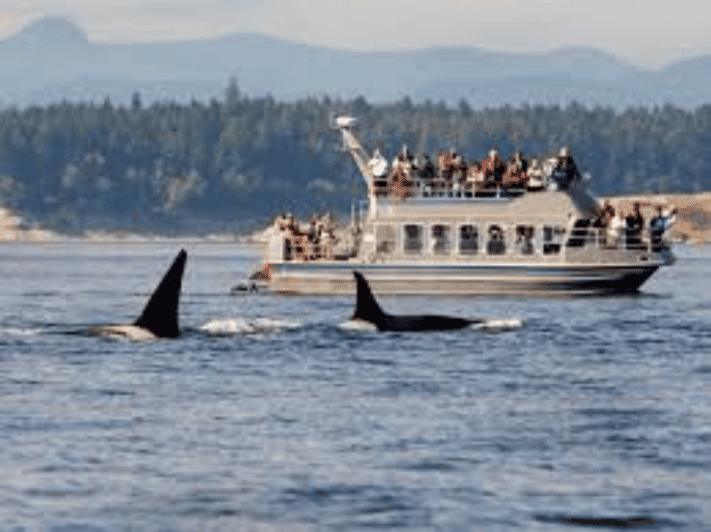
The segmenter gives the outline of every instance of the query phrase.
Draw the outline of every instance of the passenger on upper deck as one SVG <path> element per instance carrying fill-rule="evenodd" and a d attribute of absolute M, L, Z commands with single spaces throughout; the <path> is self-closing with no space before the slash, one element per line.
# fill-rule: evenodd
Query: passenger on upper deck
<path fill-rule="evenodd" d="M 520 151 L 515 151 L 509 161 L 509 167 L 518 170 L 527 171 L 528 167 L 528 162 Z"/>
<path fill-rule="evenodd" d="M 419 174 L 420 178 L 426 182 L 429 182 L 435 177 L 436 169 L 428 154 L 424 154 L 420 162 L 419 167 Z"/>
<path fill-rule="evenodd" d="M 451 149 L 447 152 L 440 152 L 438 159 L 438 166 L 439 176 L 446 182 L 450 182 L 458 162 L 459 157 L 455 150 Z"/>
<path fill-rule="evenodd" d="M 450 185 L 452 192 L 453 190 L 457 196 L 463 189 L 467 174 L 467 164 L 464 158 L 459 154 L 453 151 L 452 160 L 452 177 Z"/>
<path fill-rule="evenodd" d="M 432 193 L 434 185 L 434 180 L 436 176 L 436 169 L 428 154 L 424 154 L 417 165 L 419 169 L 417 177 L 418 177 L 423 193 L 428 196 Z"/>
<path fill-rule="evenodd" d="M 489 156 L 482 161 L 482 169 L 484 176 L 484 180 L 485 184 L 501 184 L 506 168 L 496 148 L 489 151 Z"/>
<path fill-rule="evenodd" d="M 528 181 L 526 172 L 528 165 L 521 152 L 517 150 L 512 156 L 508 162 L 506 170 L 503 176 L 503 184 L 510 186 L 520 186 L 525 184 Z"/>
<path fill-rule="evenodd" d="M 383 157 L 379 149 L 376 148 L 371 159 L 367 163 L 370 170 L 375 177 L 380 177 L 384 176 L 387 172 L 388 168 L 388 164 L 387 160 Z"/>
<path fill-rule="evenodd" d="M 528 178 L 528 190 L 539 190 L 545 188 L 545 182 L 543 169 L 538 158 L 531 159 L 531 161 L 526 173 Z"/>
<path fill-rule="evenodd" d="M 473 161 L 468 167 L 467 171 L 466 180 L 466 187 L 471 191 L 477 189 L 483 184 L 484 178 L 481 162 L 477 161 Z"/>
<path fill-rule="evenodd" d="M 401 199 L 412 196 L 412 187 L 413 183 L 412 178 L 416 168 L 414 161 L 414 157 L 409 151 L 405 145 L 402 150 L 396 157 L 393 163 L 392 170 L 389 178 L 388 189 L 388 195 Z"/>
<path fill-rule="evenodd" d="M 568 147 L 563 147 L 560 152 L 556 166 L 553 173 L 553 176 L 561 190 L 567 190 L 573 182 L 580 180 L 581 176 L 574 161 L 573 160 Z"/>

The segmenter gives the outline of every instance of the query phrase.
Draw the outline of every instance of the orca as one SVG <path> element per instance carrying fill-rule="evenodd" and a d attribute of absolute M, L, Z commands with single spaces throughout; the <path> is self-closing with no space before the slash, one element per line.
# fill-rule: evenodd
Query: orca
<path fill-rule="evenodd" d="M 178 322 L 178 311 L 182 280 L 187 254 L 185 250 L 181 249 L 150 298 L 139 317 L 132 324 L 108 324 L 92 326 L 87 333 L 92 336 L 113 337 L 124 338 L 137 341 L 158 338 L 177 338 L 180 334 Z"/>
<path fill-rule="evenodd" d="M 361 320 L 375 325 L 379 331 L 425 331 L 462 329 L 475 324 L 484 323 L 482 319 L 470 319 L 437 315 L 392 315 L 384 312 L 375 299 L 365 278 L 359 272 L 353 271 L 357 286 L 356 306 L 351 320 Z"/>

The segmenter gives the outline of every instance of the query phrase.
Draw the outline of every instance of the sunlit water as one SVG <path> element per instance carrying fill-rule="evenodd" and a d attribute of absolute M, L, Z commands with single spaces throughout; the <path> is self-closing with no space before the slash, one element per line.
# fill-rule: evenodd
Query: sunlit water
<path fill-rule="evenodd" d="M 401 529 L 408 530 L 580 530 L 592 526 L 632 525 L 657 530 L 701 530 L 711 525 L 711 314 L 710 249 L 677 248 L 680 261 L 648 280 L 640 296 L 571 299 L 380 297 L 387 310 L 403 313 L 442 313 L 525 321 L 525 327 L 410 334 L 383 333 L 344 327 L 354 304 L 350 297 L 230 296 L 230 288 L 249 273 L 259 258 L 249 247 L 185 243 L 189 254 L 181 310 L 182 338 L 139 343 L 68 334 L 91 324 L 132 321 L 182 244 L 109 244 L 4 245 L 0 254 L 0 530 L 95 531 L 247 530 L 308 531 Z"/>

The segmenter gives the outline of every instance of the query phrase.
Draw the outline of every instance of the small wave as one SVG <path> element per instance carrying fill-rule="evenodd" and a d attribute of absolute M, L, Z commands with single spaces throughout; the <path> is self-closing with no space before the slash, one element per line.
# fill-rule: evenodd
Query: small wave
<path fill-rule="evenodd" d="M 289 329 L 301 327 L 301 323 L 287 320 L 270 318 L 254 318 L 248 319 L 242 318 L 218 320 L 211 321 L 200 327 L 202 331 L 212 335 L 221 336 L 256 333 L 282 329 Z"/>

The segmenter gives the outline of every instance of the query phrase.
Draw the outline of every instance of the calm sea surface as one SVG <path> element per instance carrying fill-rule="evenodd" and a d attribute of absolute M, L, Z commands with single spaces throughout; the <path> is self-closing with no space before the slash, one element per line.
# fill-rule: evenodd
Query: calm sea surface
<path fill-rule="evenodd" d="M 556 531 L 630 527 L 657 530 L 706 530 L 711 526 L 711 248 L 679 247 L 677 264 L 656 273 L 638 296 L 572 299 L 380 297 L 385 309 L 403 313 L 425 312 L 524 319 L 525 327 L 499 332 L 477 330 L 400 334 L 349 330 L 342 327 L 353 308 L 351 297 L 230 296 L 230 288 L 249 273 L 259 257 L 252 248 L 228 245 L 171 243 L 0 245 L 0 531 L 313 531 L 401 529 L 419 531 L 517 530 Z M 182 244 L 189 252 L 181 310 L 182 338 L 135 343 L 69 334 L 91 324 L 132 321 Z M 216 320 L 233 333 L 215 337 L 200 328 Z"/>

